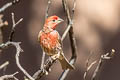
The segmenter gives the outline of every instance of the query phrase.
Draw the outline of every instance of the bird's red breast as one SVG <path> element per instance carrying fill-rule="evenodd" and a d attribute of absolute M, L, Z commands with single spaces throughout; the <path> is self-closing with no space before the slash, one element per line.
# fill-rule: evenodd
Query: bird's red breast
<path fill-rule="evenodd" d="M 48 55 L 52 55 L 55 54 L 56 50 L 55 52 L 55 48 L 62 46 L 61 45 L 59 42 L 59 35 L 57 31 L 54 30 L 48 33 L 43 32 L 45 31 L 41 31 L 41 33 L 39 34 L 41 34 L 39 38 L 40 38 L 39 41 L 40 39 L 40 43 L 45 52 L 49 53 L 48 54 Z"/>

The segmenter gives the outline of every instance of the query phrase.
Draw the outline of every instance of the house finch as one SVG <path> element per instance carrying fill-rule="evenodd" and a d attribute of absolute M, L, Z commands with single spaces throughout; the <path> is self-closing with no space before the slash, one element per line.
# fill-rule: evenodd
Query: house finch
<path fill-rule="evenodd" d="M 70 64 L 69 63 L 67 59 L 65 58 L 62 48 L 60 36 L 59 34 L 55 29 L 57 25 L 58 24 L 64 20 L 62 19 L 57 16 L 51 16 L 47 18 L 44 25 L 42 30 L 40 31 L 38 36 L 38 40 L 40 43 L 41 47 L 44 51 L 48 55 L 53 59 L 56 60 L 54 59 L 58 59 L 60 62 L 63 70 L 68 69 L 74 69 L 74 66 Z"/>

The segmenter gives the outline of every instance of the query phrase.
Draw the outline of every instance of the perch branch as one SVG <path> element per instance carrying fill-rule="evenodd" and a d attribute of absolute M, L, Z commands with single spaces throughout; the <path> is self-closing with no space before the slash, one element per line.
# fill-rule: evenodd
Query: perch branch
<path fill-rule="evenodd" d="M 36 80 L 40 80 L 41 77 L 45 75 L 48 75 L 48 73 L 45 73 L 51 71 L 50 68 L 56 60 L 52 60 L 50 57 L 49 60 L 48 58 L 44 65 L 44 70 L 42 69 L 37 71 L 33 76 L 34 79 Z M 44 71 L 45 69 L 46 71 L 47 72 Z"/>
<path fill-rule="evenodd" d="M 73 5 L 74 5 L 72 10 L 73 14 L 72 12 L 72 18 L 71 18 L 69 9 L 68 8 L 66 0 L 62 0 L 63 7 L 67 17 L 68 23 L 68 24 L 67 28 L 62 37 L 62 41 L 64 39 L 68 32 L 69 30 L 69 35 L 71 46 L 72 52 L 72 56 L 70 60 L 70 64 L 74 64 L 76 60 L 77 56 L 77 50 L 76 41 L 74 36 L 73 27 L 73 20 L 72 20 L 74 15 L 75 5 L 76 7 L 75 3 L 76 5 L 76 0 L 73 1 Z M 59 78 L 59 80 L 64 80 L 70 70 L 68 69 L 64 71 Z"/>
<path fill-rule="evenodd" d="M 19 2 L 21 0 L 13 0 L 13 1 L 6 4 L 2 7 L 0 9 L 0 13 L 4 11 L 11 6 Z"/>

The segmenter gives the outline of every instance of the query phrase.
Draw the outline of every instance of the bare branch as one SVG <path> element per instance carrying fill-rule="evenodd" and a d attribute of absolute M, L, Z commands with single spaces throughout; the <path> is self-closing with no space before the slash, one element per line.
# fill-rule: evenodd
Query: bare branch
<path fill-rule="evenodd" d="M 19 44 L 21 43 L 14 43 L 13 45 L 15 46 L 17 50 L 16 55 L 15 59 L 16 57 L 16 63 L 19 68 L 30 80 L 34 80 L 35 79 L 31 77 L 24 68 L 20 65 L 19 58 L 20 52 L 24 52 L 23 51 L 20 46 Z"/>
<path fill-rule="evenodd" d="M 0 70 L 7 66 L 8 64 L 9 66 L 9 61 L 7 61 L 1 65 L 0 66 Z"/>
<path fill-rule="evenodd" d="M 19 2 L 21 0 L 13 0 L 13 1 L 6 4 L 2 7 L 0 9 L 0 13 L 4 11 L 11 6 Z"/>
<path fill-rule="evenodd" d="M 69 35 L 71 46 L 72 52 L 72 56 L 70 60 L 70 64 L 74 64 L 76 60 L 77 56 L 77 50 L 76 41 L 74 36 L 73 27 L 73 21 L 72 20 L 74 15 L 75 3 L 76 3 L 75 0 L 74 0 L 73 5 L 74 5 L 73 10 L 73 14 L 71 19 L 69 8 L 68 10 L 68 8 L 66 0 L 62 0 L 63 7 L 67 17 L 68 23 L 68 24 L 67 28 L 62 37 L 62 39 L 63 41 L 69 30 Z M 59 78 L 59 80 L 64 80 L 67 75 L 69 71 L 69 69 L 68 69 L 64 71 Z"/>
<path fill-rule="evenodd" d="M 71 27 L 71 25 L 70 23 L 67 27 L 67 28 L 63 34 L 61 40 L 63 41 L 65 38 Z"/>
<path fill-rule="evenodd" d="M 22 18 L 16 22 L 15 23 L 14 13 L 10 13 L 12 14 L 12 20 L 13 24 L 11 32 L 9 36 L 9 41 L 12 41 L 15 30 L 15 28 L 22 20 L 23 22 L 23 18 Z"/>
<path fill-rule="evenodd" d="M 87 60 L 86 61 L 86 70 L 84 74 L 84 80 L 85 80 L 88 72 L 97 61 L 97 60 L 91 63 L 89 63 L 90 61 L 91 58 L 92 60 L 92 54 L 94 53 L 91 52 Z M 90 64 L 90 65 L 89 66 L 89 64 Z"/>
<path fill-rule="evenodd" d="M 101 55 L 100 59 L 96 68 L 91 79 L 91 80 L 95 80 L 96 77 L 98 72 L 102 66 L 102 65 L 105 60 L 109 60 L 110 59 L 114 56 L 115 51 L 116 50 L 112 49 L 111 53 L 107 53 L 103 55 Z"/>
<path fill-rule="evenodd" d="M 87 72 L 91 69 L 93 65 L 97 63 L 97 61 L 95 61 L 91 63 L 87 68 L 87 69 L 84 74 L 84 80 L 86 79 Z"/>
<path fill-rule="evenodd" d="M 76 7 L 76 0 L 73 0 L 73 4 L 72 13 L 72 17 L 71 15 L 72 19 L 71 17 L 72 21 L 73 21 L 75 9 Z"/>
<path fill-rule="evenodd" d="M 16 47 L 16 58 L 15 56 L 16 60 L 16 63 L 18 67 L 30 80 L 34 80 L 35 79 L 31 77 L 24 68 L 20 65 L 19 59 L 19 55 L 22 51 L 23 53 L 23 51 L 20 46 L 20 43 L 22 42 L 11 42 L 13 37 L 14 31 L 15 33 L 15 28 L 23 19 L 22 17 L 19 21 L 15 22 L 14 13 L 12 13 L 12 20 L 13 24 L 11 32 L 9 37 L 9 41 L 5 43 L 3 43 L 0 45 L 0 49 L 2 49 L 9 46 L 10 45 L 12 45 Z M 13 77 L 10 75 L 10 76 L 6 75 L 9 77 Z M 16 80 L 16 79 L 15 78 L 15 80 Z"/>
<path fill-rule="evenodd" d="M 10 75 L 5 75 L 0 77 L 0 80 L 19 80 L 14 76 L 19 73 L 17 72 L 14 73 Z"/>
<path fill-rule="evenodd" d="M 25 69 L 24 70 L 20 64 L 19 59 L 19 55 L 22 51 L 23 53 L 23 51 L 20 46 L 20 43 L 22 42 L 11 42 L 9 41 L 7 42 L 4 44 L 4 43 L 0 45 L 1 50 L 2 49 L 11 45 L 15 46 L 16 48 L 16 58 L 15 56 L 16 60 L 16 63 L 18 67 L 30 80 L 34 80 L 27 72 Z"/>

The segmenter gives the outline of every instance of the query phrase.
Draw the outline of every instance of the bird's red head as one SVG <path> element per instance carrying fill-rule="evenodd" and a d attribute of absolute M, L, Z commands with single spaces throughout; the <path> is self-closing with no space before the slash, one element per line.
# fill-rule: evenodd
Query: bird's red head
<path fill-rule="evenodd" d="M 64 20 L 60 18 L 59 17 L 54 15 L 55 16 L 51 16 L 46 19 L 44 27 L 48 27 L 50 29 L 55 29 L 57 25 L 58 24 Z"/>

